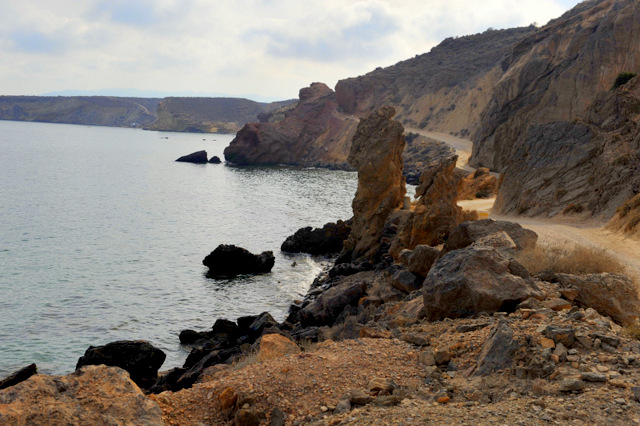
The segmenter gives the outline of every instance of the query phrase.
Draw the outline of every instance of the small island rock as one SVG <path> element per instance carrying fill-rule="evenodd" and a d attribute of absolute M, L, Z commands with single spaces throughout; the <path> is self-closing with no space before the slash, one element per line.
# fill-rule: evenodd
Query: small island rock
<path fill-rule="evenodd" d="M 178 162 L 186 162 L 198 164 L 206 164 L 207 162 L 207 155 L 206 151 L 202 150 L 203 151 L 198 151 L 181 157 L 176 160 Z"/>

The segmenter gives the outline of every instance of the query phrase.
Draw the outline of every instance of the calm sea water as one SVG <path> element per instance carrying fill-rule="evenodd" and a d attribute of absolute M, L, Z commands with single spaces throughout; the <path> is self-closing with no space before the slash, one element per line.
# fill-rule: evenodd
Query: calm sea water
<path fill-rule="evenodd" d="M 31 362 L 37 363 L 41 372 L 63 374 L 73 370 L 78 359 L 90 345 L 99 345 L 121 339 L 145 339 L 168 353 L 162 370 L 180 365 L 187 354 L 178 343 L 178 333 L 184 328 L 209 329 L 216 318 L 229 318 L 269 311 L 278 320 L 283 320 L 290 302 L 303 295 L 322 266 L 322 259 L 281 253 L 279 247 L 286 237 L 302 226 L 315 226 L 351 216 L 350 204 L 357 185 L 355 173 L 300 168 L 242 168 L 223 165 L 197 165 L 173 162 L 180 156 L 201 149 L 221 157 L 232 136 L 164 133 L 128 129 L 0 121 L 0 377 Z M 277 262 L 271 274 L 227 280 L 206 279 L 203 257 L 221 243 L 241 245 L 253 252 L 273 249 Z"/>

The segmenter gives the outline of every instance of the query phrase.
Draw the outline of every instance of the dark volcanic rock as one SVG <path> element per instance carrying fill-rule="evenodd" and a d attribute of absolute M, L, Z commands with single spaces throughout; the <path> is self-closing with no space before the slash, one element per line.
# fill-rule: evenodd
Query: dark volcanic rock
<path fill-rule="evenodd" d="M 202 150 L 202 151 L 195 152 L 191 154 L 187 155 L 181 157 L 176 160 L 178 162 L 186 162 L 198 164 L 206 164 L 207 162 L 207 155 L 206 151 Z"/>
<path fill-rule="evenodd" d="M 316 255 L 338 253 L 342 250 L 344 241 L 349 235 L 351 228 L 348 223 L 338 219 L 337 223 L 327 223 L 321 228 L 315 228 L 307 227 L 299 229 L 294 235 L 288 237 L 281 247 L 281 251 L 297 253 L 301 252 Z"/>
<path fill-rule="evenodd" d="M 485 219 L 483 220 L 463 222 L 452 231 L 443 249 L 446 252 L 466 247 L 478 240 L 489 235 L 503 231 L 507 233 L 516 245 L 517 250 L 522 250 L 534 247 L 537 241 L 537 234 L 531 230 L 525 229 L 517 223 L 505 221 L 495 221 L 491 219 Z"/>
<path fill-rule="evenodd" d="M 476 376 L 483 376 L 488 375 L 499 370 L 504 370 L 513 366 L 513 357 L 518 347 L 518 343 L 513 337 L 513 331 L 505 320 L 501 320 L 490 333 L 480 352 L 474 374 Z"/>
<path fill-rule="evenodd" d="M 423 286 L 424 309 L 428 320 L 438 320 L 446 317 L 453 318 L 472 316 L 482 312 L 513 311 L 518 303 L 530 297 L 541 297 L 541 293 L 532 281 L 512 273 L 520 269 L 511 265 L 518 263 L 491 247 L 469 247 L 464 249 L 451 251 L 436 262 L 429 271 Z"/>
<path fill-rule="evenodd" d="M 94 347 L 92 346 L 87 349 L 84 356 L 80 357 L 76 366 L 76 370 L 87 365 L 101 365 L 114 366 L 119 367 L 129 372 L 131 378 L 136 384 L 142 388 L 148 388 L 153 385 L 157 377 L 157 372 L 165 360 L 166 356 L 164 352 L 154 347 L 149 342 L 138 340 L 140 341 L 121 341 L 113 342 L 103 346 Z"/>
<path fill-rule="evenodd" d="M 366 283 L 356 280 L 347 279 L 343 282 L 327 290 L 319 295 L 316 299 L 299 311 L 297 315 L 301 325 L 304 327 L 314 326 L 333 325 L 336 320 L 347 306 L 357 306 L 359 300 L 364 296 L 366 288 Z"/>
<path fill-rule="evenodd" d="M 213 156 L 209 161 L 209 163 L 215 164 L 219 164 L 221 163 L 221 159 L 217 156 Z"/>
<path fill-rule="evenodd" d="M 37 368 L 36 364 L 31 364 L 19 370 L 0 380 L 0 389 L 8 388 L 17 384 L 23 381 L 36 374 L 37 374 Z"/>
<path fill-rule="evenodd" d="M 265 273 L 270 272 L 274 265 L 275 261 L 275 257 L 271 251 L 267 251 L 263 252 L 259 255 L 255 255 L 243 248 L 232 245 L 224 245 L 220 245 L 203 260 L 203 264 L 209 268 L 208 277 L 231 277 L 242 274 Z"/>

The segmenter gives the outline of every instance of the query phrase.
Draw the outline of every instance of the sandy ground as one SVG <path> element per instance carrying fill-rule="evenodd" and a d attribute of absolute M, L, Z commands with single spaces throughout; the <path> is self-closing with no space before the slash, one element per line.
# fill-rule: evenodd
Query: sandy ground
<path fill-rule="evenodd" d="M 458 203 L 465 210 L 477 210 L 482 218 L 487 217 L 498 220 L 507 220 L 519 223 L 524 227 L 534 231 L 538 234 L 540 243 L 568 242 L 603 249 L 613 254 L 627 266 L 629 275 L 630 274 L 640 279 L 640 241 L 625 237 L 620 234 L 611 232 L 604 229 L 605 222 L 589 219 L 584 219 L 573 217 L 560 217 L 549 219 L 498 215 L 491 212 L 495 198 L 487 199 L 465 200 Z M 468 161 L 472 148 L 472 141 L 455 137 L 444 133 L 423 131 L 418 129 L 409 129 L 411 131 L 436 140 L 444 142 L 455 148 L 459 156 L 457 167 L 467 171 L 475 171 L 473 167 L 469 166 Z"/>

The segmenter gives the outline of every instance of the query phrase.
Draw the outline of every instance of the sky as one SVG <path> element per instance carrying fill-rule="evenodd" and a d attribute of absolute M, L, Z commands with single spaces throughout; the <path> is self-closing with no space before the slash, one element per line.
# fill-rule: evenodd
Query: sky
<path fill-rule="evenodd" d="M 380 66 L 385 67 L 426 52 L 447 37 L 474 34 L 490 28 L 498 29 L 546 23 L 578 4 L 577 0 L 218 0 L 1 0 L 0 5 L 0 95 L 40 95 L 73 90 L 88 94 L 113 94 L 246 96 L 258 100 L 297 98 L 299 89 L 319 80 L 333 88 L 339 79 L 362 75 Z"/>

